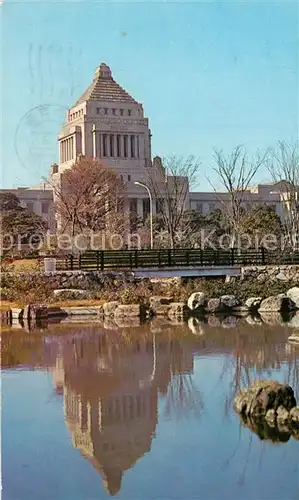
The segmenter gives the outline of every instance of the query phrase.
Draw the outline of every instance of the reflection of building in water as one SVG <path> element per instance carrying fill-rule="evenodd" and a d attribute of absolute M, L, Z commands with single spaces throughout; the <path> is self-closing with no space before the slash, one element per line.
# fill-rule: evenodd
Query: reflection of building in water
<path fill-rule="evenodd" d="M 55 382 L 60 388 L 63 383 L 65 420 L 72 434 L 73 443 L 102 475 L 105 488 L 112 496 L 120 490 L 123 473 L 134 465 L 139 458 L 149 451 L 157 422 L 158 393 L 161 389 L 164 394 L 172 375 L 181 372 L 189 372 L 193 370 L 193 357 L 192 350 L 181 346 L 179 342 L 156 342 L 154 338 L 145 341 L 140 340 L 126 344 L 110 336 L 103 335 L 89 339 L 78 338 L 63 345 L 53 375 Z"/>

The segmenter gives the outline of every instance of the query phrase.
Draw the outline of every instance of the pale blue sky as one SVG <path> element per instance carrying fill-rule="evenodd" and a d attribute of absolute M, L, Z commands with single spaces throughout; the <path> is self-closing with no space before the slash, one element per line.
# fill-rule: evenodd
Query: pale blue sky
<path fill-rule="evenodd" d="M 69 2 L 16 2 L 4 0 L 1 10 L 3 26 L 2 34 L 3 56 L 3 185 L 7 187 L 37 183 L 42 175 L 47 175 L 49 165 L 58 159 L 56 138 L 66 110 L 80 95 L 91 82 L 95 68 L 103 61 L 110 65 L 114 77 L 127 91 L 144 104 L 145 114 L 149 117 L 152 134 L 152 153 L 162 156 L 170 154 L 193 154 L 202 158 L 202 172 L 198 189 L 203 190 L 209 188 L 204 174 L 209 173 L 214 146 L 229 151 L 238 144 L 245 144 L 250 151 L 271 146 L 279 140 L 295 140 L 298 136 L 298 2 L 278 2 L 126 2 L 93 1 Z M 50 105 L 41 112 L 41 108 L 26 114 L 34 108 L 43 105 Z M 264 170 L 260 175 L 260 180 L 267 180 L 267 174 Z"/>

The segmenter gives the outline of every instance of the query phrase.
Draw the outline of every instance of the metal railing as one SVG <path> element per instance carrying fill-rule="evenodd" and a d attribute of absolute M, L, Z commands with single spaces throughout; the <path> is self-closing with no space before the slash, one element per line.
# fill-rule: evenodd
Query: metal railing
<path fill-rule="evenodd" d="M 224 266 L 268 265 L 283 264 L 288 265 L 295 264 L 299 265 L 299 252 L 288 252 L 280 253 L 267 251 L 265 248 L 240 251 L 237 249 L 223 250 L 179 249 L 168 249 L 150 250 L 146 249 L 136 250 L 107 250 L 87 251 L 78 255 L 69 255 L 60 261 L 59 265 L 59 269 L 76 270 L 134 269 L 157 268 Z"/>

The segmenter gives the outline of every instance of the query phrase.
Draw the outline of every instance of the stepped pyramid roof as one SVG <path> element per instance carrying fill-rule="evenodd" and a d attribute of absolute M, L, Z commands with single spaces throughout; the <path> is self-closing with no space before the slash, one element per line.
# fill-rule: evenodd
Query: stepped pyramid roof
<path fill-rule="evenodd" d="M 93 81 L 90 85 L 81 96 L 74 106 L 76 106 L 90 100 L 109 102 L 109 101 L 114 102 L 133 103 L 138 104 L 136 100 L 129 94 L 113 79 L 111 71 L 109 67 L 103 62 L 97 69 L 95 73 Z"/>

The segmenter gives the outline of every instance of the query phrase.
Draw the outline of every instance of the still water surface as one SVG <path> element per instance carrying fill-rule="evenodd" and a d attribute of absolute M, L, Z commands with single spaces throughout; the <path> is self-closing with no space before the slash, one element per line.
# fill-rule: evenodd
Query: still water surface
<path fill-rule="evenodd" d="M 105 329 L 98 325 L 54 325 L 43 331 L 28 332 L 24 330 L 2 333 L 2 438 L 3 499 L 10 500 L 98 500 L 114 497 L 127 500 L 219 500 L 226 499 L 251 500 L 268 499 L 286 500 L 299 498 L 299 442 L 291 436 L 285 443 L 262 440 L 251 430 L 242 425 L 232 406 L 233 398 L 240 388 L 258 377 L 289 381 L 299 398 L 299 351 L 286 341 L 292 330 L 284 326 L 249 325 L 242 319 L 235 328 L 227 329 L 205 325 L 194 335 L 188 326 L 171 326 L 157 322 L 136 328 Z"/>

